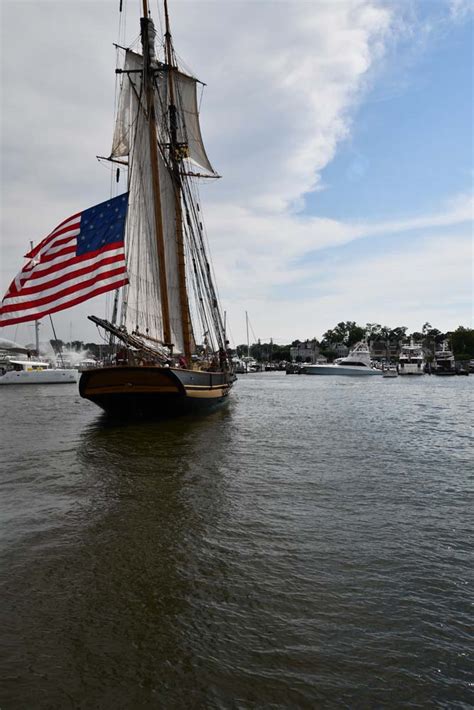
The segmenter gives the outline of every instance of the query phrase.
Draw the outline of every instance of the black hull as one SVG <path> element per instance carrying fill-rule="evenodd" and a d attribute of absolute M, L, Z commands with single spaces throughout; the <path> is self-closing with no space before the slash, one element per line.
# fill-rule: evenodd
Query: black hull
<path fill-rule="evenodd" d="M 142 418 L 151 419 L 163 419 L 176 417 L 191 413 L 202 413 L 210 412 L 226 402 L 234 379 L 233 374 L 222 372 L 206 372 L 158 367 L 113 367 L 87 370 L 82 373 L 79 384 L 80 395 L 97 405 L 111 418 L 130 419 Z"/>

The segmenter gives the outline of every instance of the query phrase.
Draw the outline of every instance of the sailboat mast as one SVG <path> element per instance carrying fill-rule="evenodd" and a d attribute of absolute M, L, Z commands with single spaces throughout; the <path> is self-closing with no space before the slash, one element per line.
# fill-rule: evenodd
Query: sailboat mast
<path fill-rule="evenodd" d="M 247 344 L 247 356 L 250 357 L 250 352 L 249 335 L 249 331 L 248 314 L 246 310 L 246 324 Z"/>
<path fill-rule="evenodd" d="M 141 37 L 143 52 L 144 82 L 147 106 L 147 114 L 149 134 L 150 157 L 154 206 L 155 227 L 158 255 L 158 262 L 160 281 L 160 290 L 163 325 L 163 337 L 165 345 L 172 347 L 169 304 L 166 272 L 163 222 L 158 161 L 158 154 L 155 107 L 154 101 L 153 78 L 151 63 L 154 56 L 154 38 L 149 34 L 154 32 L 152 23 L 148 16 L 148 7 L 147 0 L 143 0 L 143 16 L 141 20 Z"/>
<path fill-rule="evenodd" d="M 170 154 L 175 195 L 175 212 L 178 276 L 181 318 L 185 358 L 190 362 L 191 354 L 191 329 L 188 298 L 186 284 L 186 273 L 184 247 L 183 220 L 181 194 L 181 181 L 178 156 L 179 152 L 177 133 L 177 111 L 175 99 L 174 74 L 176 70 L 173 54 L 167 0 L 164 0 L 166 60 L 168 67 L 169 114 L 170 136 Z"/>

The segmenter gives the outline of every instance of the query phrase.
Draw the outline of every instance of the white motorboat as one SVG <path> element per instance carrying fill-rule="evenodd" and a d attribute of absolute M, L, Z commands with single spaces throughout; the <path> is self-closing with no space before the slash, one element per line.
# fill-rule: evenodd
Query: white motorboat
<path fill-rule="evenodd" d="M 382 375 L 382 370 L 375 368 L 371 360 L 369 347 L 366 341 L 359 341 L 346 357 L 338 359 L 332 364 L 319 364 L 304 366 L 303 369 L 304 374 L 315 375 L 357 376 L 371 376 Z"/>
<path fill-rule="evenodd" d="M 244 361 L 237 357 L 233 357 L 232 360 L 233 365 L 233 369 L 236 374 L 243 374 L 247 372 L 246 365 Z"/>
<path fill-rule="evenodd" d="M 424 363 L 425 363 L 423 350 L 422 346 L 411 341 L 410 345 L 402 345 L 399 361 L 399 373 L 401 376 L 412 375 L 424 375 Z"/>
<path fill-rule="evenodd" d="M 394 378 L 398 377 L 398 371 L 396 367 L 391 365 L 383 369 L 382 373 L 384 378 Z"/>
<path fill-rule="evenodd" d="M 78 378 L 77 370 L 64 368 L 53 368 L 48 362 L 29 359 L 21 359 L 15 360 L 7 358 L 0 362 L 0 385 L 33 384 L 45 384 L 76 383 Z"/>

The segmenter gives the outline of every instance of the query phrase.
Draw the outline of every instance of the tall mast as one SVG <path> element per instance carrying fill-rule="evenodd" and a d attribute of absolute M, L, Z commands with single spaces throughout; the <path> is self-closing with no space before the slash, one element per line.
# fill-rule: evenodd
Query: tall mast
<path fill-rule="evenodd" d="M 247 311 L 245 312 L 246 318 L 246 324 L 247 344 L 247 356 L 250 357 L 250 353 L 249 334 L 249 330 L 248 315 Z"/>
<path fill-rule="evenodd" d="M 155 228 L 157 244 L 160 281 L 160 290 L 163 325 L 163 335 L 164 343 L 171 347 L 171 333 L 168 292 L 166 272 L 163 221 L 158 163 L 158 154 L 155 107 L 154 102 L 153 77 L 151 63 L 154 58 L 154 30 L 153 25 L 148 15 L 148 7 L 147 0 L 143 0 L 143 16 L 140 21 L 141 27 L 141 38 L 143 51 L 144 82 L 146 97 L 149 134 L 150 156 L 154 204 Z"/>
<path fill-rule="evenodd" d="M 181 181 L 179 165 L 179 150 L 177 134 L 177 111 L 175 99 L 174 74 L 176 70 L 173 53 L 172 46 L 167 0 L 164 0 L 165 26 L 166 60 L 168 68 L 169 114 L 170 136 L 170 155 L 175 193 L 175 214 L 178 269 L 178 278 L 182 329 L 183 333 L 184 353 L 189 365 L 191 357 L 191 330 L 188 298 L 186 284 L 186 275 L 184 245 L 183 222 L 181 194 Z"/>

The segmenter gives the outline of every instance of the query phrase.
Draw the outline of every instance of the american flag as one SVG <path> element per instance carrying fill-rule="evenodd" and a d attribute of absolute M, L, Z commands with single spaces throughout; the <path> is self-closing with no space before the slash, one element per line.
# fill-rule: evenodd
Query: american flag
<path fill-rule="evenodd" d="M 28 261 L 12 282 L 0 305 L 0 326 L 35 320 L 52 313 L 69 308 L 102 293 L 116 289 L 128 282 L 126 271 L 124 248 L 124 234 L 128 200 L 128 192 L 74 215 L 65 220 L 25 256 Z"/>

